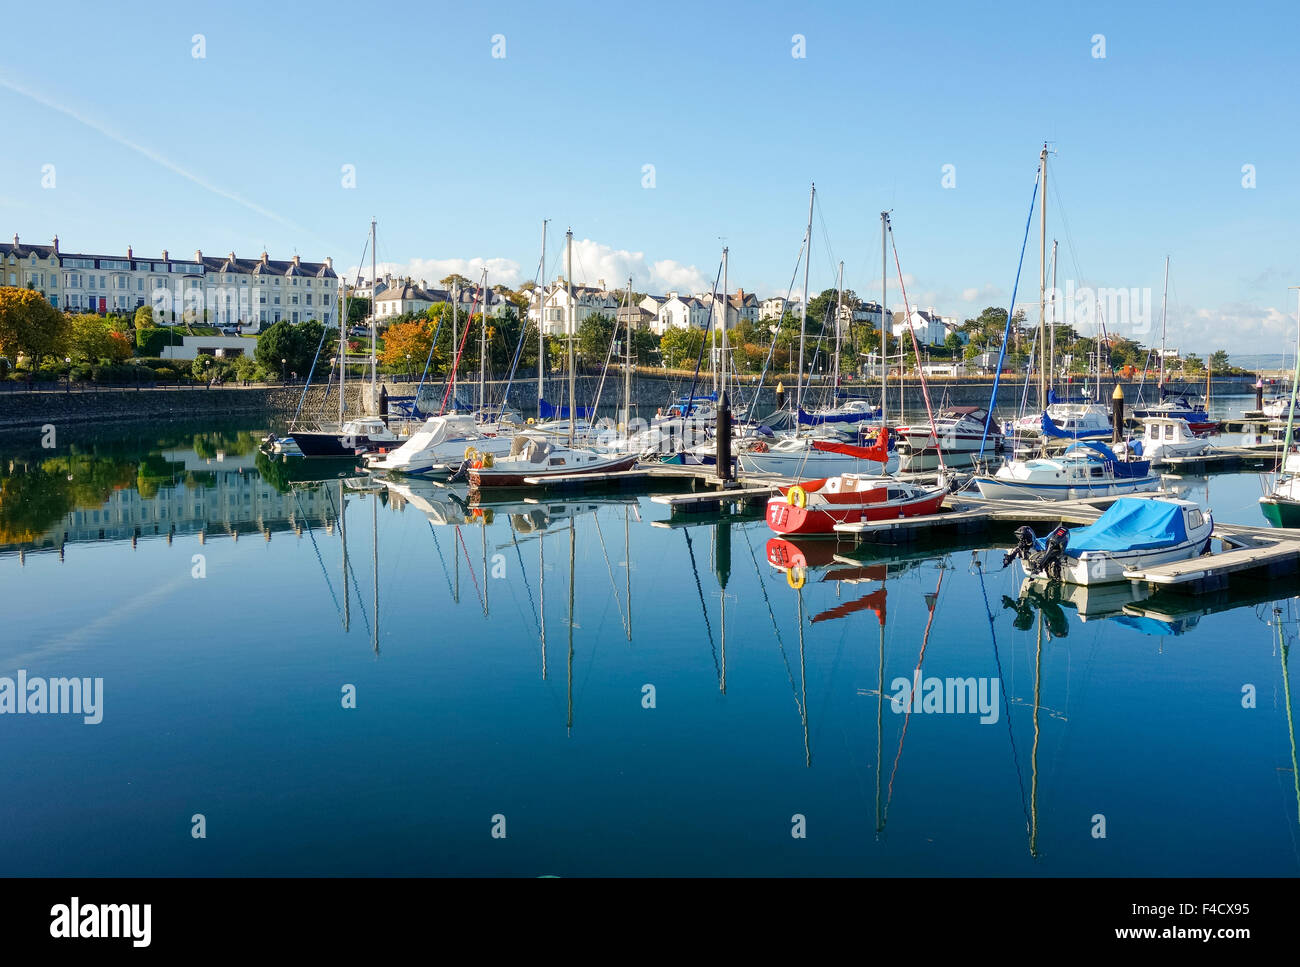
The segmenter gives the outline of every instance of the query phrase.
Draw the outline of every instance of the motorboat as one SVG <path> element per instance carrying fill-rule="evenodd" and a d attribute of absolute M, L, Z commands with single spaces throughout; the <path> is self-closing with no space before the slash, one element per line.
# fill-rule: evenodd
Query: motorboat
<path fill-rule="evenodd" d="M 1004 555 L 1004 566 L 1019 558 L 1026 577 L 1040 576 L 1085 586 L 1126 580 L 1126 572 L 1197 557 L 1209 550 L 1213 528 L 1213 515 L 1193 502 L 1179 499 L 1124 497 L 1114 502 L 1095 522 L 1072 530 L 1060 525 L 1043 538 L 1038 538 L 1028 526 L 1017 529 L 1017 546 Z"/>
<path fill-rule="evenodd" d="M 798 408 L 798 424 L 805 426 L 824 427 L 837 430 L 845 430 L 851 433 L 869 425 L 878 424 L 881 418 L 881 407 L 866 399 L 845 397 L 836 401 L 833 405 L 808 411 Z"/>
<path fill-rule="evenodd" d="M 1159 489 L 1160 477 L 1152 473 L 1150 460 L 1121 460 L 1106 444 L 1089 441 L 1072 444 L 1061 456 L 1009 460 L 992 475 L 979 474 L 972 479 L 983 498 L 990 499 L 1070 500 L 1129 494 Z"/>
<path fill-rule="evenodd" d="M 1199 456 L 1208 452 L 1210 445 L 1208 438 L 1194 432 L 1186 421 L 1172 417 L 1147 417 L 1142 420 L 1143 431 L 1140 437 L 1120 444 L 1114 448 L 1117 455 L 1124 457 L 1139 457 L 1156 463 L 1170 457 Z"/>
<path fill-rule="evenodd" d="M 1150 417 L 1173 417 L 1186 421 L 1194 432 L 1205 433 L 1217 429 L 1218 423 L 1210 419 L 1204 406 L 1198 402 L 1194 393 L 1162 390 L 1162 398 L 1160 403 L 1145 407 L 1135 407 L 1132 412 L 1133 417 L 1140 420 Z"/>
<path fill-rule="evenodd" d="M 836 524 L 898 519 L 937 513 L 948 490 L 947 486 L 926 488 L 885 476 L 846 473 L 835 477 L 813 480 L 780 488 L 781 494 L 769 499 L 766 514 L 767 525 L 779 535 L 833 535 Z"/>
<path fill-rule="evenodd" d="M 394 429 L 380 416 L 359 418 L 347 421 L 337 430 L 323 431 L 293 430 L 292 437 L 305 457 L 331 457 L 350 456 L 382 450 L 395 449 L 405 442 L 406 438 Z"/>
<path fill-rule="evenodd" d="M 467 414 L 451 414 L 429 418 L 405 443 L 388 453 L 371 455 L 365 458 L 366 468 L 372 472 L 386 472 L 415 477 L 433 477 L 446 474 L 459 467 L 468 456 L 468 450 L 497 457 L 509 455 L 513 437 L 506 435 L 494 435 Z"/>
<path fill-rule="evenodd" d="M 898 427 L 895 431 L 899 439 L 900 455 L 900 468 L 908 471 L 934 469 L 939 466 L 941 455 L 946 466 L 967 466 L 982 449 L 991 452 L 1002 452 L 1005 447 L 1004 434 L 985 408 L 975 406 L 957 406 L 943 408 L 935 415 L 933 425 L 923 423 Z"/>

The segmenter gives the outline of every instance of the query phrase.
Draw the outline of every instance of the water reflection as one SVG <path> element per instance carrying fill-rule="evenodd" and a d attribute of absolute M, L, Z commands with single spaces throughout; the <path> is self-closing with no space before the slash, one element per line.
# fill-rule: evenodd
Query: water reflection
<path fill-rule="evenodd" d="M 134 736 L 107 720 L 95 761 L 132 774 L 151 795 L 196 739 L 218 742 L 244 785 L 265 785 L 297 811 L 316 810 L 341 745 L 367 778 L 342 814 L 355 823 L 387 815 L 386 782 L 412 801 L 445 801 L 450 826 L 474 825 L 479 804 L 511 797 L 548 831 L 571 815 L 593 824 L 615 803 L 629 830 L 656 830 L 666 816 L 699 815 L 701 800 L 721 811 L 670 835 L 602 833 L 602 849 L 577 856 L 571 869 L 730 872 L 1152 873 L 1222 871 L 1219 848 L 1243 857 L 1240 868 L 1294 875 L 1300 862 L 1279 847 L 1300 833 L 1289 659 L 1293 581 L 1191 598 L 1114 588 L 1054 587 L 999 567 L 1001 541 L 882 548 L 774 537 L 753 514 L 667 518 L 665 509 L 634 496 L 576 500 L 529 492 L 484 502 L 428 481 L 369 480 L 345 465 L 304 472 L 258 455 L 256 431 L 84 443 L 64 454 L 16 451 L 0 470 L 4 602 L 16 613 L 2 663 L 37 654 L 48 639 L 68 640 L 132 689 L 142 727 L 158 730 L 167 687 L 195 690 L 193 707 L 166 711 L 185 739 L 154 738 L 152 760 L 141 765 Z M 295 761 L 265 768 L 265 740 L 204 717 L 202 696 L 253 676 L 285 696 L 244 714 L 259 728 L 267 717 L 294 730 Z M 996 723 L 895 705 L 893 681 L 919 676 L 987 678 L 998 686 Z M 500 861 L 468 844 L 455 862 L 397 834 L 367 845 L 380 853 L 341 859 L 331 869 L 480 870 Z M 239 581 L 221 588 L 186 587 L 140 600 L 136 586 L 170 586 L 167 540 L 205 543 Z M 369 711 L 382 707 L 382 732 L 337 722 L 321 709 L 339 681 L 360 681 Z M 816 823 L 815 858 L 786 856 L 763 833 L 796 810 Z M 133 602 L 134 640 L 112 630 L 74 637 L 86 618 L 116 598 Z M 1126 850 L 1097 850 L 1077 817 L 1096 810 L 1120 818 Z M 41 755 L 40 784 L 68 792 L 89 764 Z M 51 843 L 2 814 L 0 852 L 50 864 L 21 843 Z M 93 565 L 117 579 L 83 589 L 83 611 L 16 606 L 57 601 Z M 176 617 L 206 608 L 215 617 L 192 627 L 184 664 L 164 657 Z M 159 807 L 150 799 L 121 839 L 142 856 Z M 1258 684 L 1261 710 L 1245 719 L 1231 700 L 1244 680 Z M 335 857 L 349 838 L 327 815 L 317 849 Z M 253 846 L 231 850 L 228 872 L 266 868 Z M 1257 627 L 1270 636 L 1242 633 L 1253 607 L 1272 614 L 1283 616 Z M 539 846 L 515 870 L 558 866 Z M 273 835 L 291 845 L 300 834 L 288 820 Z M 642 705 L 644 684 L 657 686 L 658 708 Z M 1283 781 L 1286 827 L 1278 820 L 1278 777 Z M 30 797 L 34 780 L 21 779 L 15 794 Z M 1214 788 L 1242 790 L 1229 804 Z M 1193 803 L 1169 816 L 1167 802 Z M 150 680 L 131 661 L 152 663 Z"/>

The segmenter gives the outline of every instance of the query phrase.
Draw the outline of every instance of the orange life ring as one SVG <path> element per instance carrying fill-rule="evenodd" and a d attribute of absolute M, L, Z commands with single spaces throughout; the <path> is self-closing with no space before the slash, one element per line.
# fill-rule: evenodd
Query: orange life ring
<path fill-rule="evenodd" d="M 766 442 L 760 441 L 751 448 L 751 452 L 760 453 L 765 453 L 769 451 L 769 448 Z"/>
<path fill-rule="evenodd" d="M 476 470 L 482 469 L 483 463 L 481 459 L 477 459 L 472 462 L 471 467 Z"/>

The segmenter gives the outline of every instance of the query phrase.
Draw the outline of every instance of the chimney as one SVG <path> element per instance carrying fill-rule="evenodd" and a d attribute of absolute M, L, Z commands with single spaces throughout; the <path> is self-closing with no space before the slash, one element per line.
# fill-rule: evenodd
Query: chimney
<path fill-rule="evenodd" d="M 13 244 L 15 247 L 19 247 L 19 236 L 16 232 L 13 237 Z"/>
<path fill-rule="evenodd" d="M 202 264 L 203 258 L 201 250 L 195 250 L 195 261 Z"/>
<path fill-rule="evenodd" d="M 326 256 L 325 261 L 326 267 L 332 270 L 332 257 Z"/>
<path fill-rule="evenodd" d="M 295 266 L 300 266 L 300 255 L 295 254 L 292 261 Z"/>
<path fill-rule="evenodd" d="M 169 257 L 168 250 L 162 250 L 161 257 L 164 262 L 169 261 Z"/>
<path fill-rule="evenodd" d="M 607 289 L 606 284 L 604 279 L 598 279 L 598 285 L 599 289 L 603 291 Z"/>
<path fill-rule="evenodd" d="M 678 291 L 670 291 L 668 294 L 668 299 L 678 298 Z"/>
<path fill-rule="evenodd" d="M 228 256 L 229 259 L 232 263 L 236 261 L 235 252 L 231 251 Z"/>
<path fill-rule="evenodd" d="M 262 251 L 260 259 L 263 265 L 268 264 L 268 259 L 269 257 L 267 251 Z"/>
<path fill-rule="evenodd" d="M 58 253 L 59 240 L 57 234 L 53 238 L 53 249 L 56 254 Z"/>
<path fill-rule="evenodd" d="M 133 249 L 131 245 L 129 245 L 126 251 L 127 259 L 129 260 L 133 258 Z M 56 249 L 57 247 L 57 237 L 56 239 Z"/>

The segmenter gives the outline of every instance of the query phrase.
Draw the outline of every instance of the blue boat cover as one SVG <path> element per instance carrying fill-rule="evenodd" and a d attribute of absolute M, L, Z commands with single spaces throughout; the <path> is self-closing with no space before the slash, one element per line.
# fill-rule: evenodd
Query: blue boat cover
<path fill-rule="evenodd" d="M 1150 467 L 1150 461 L 1121 461 L 1106 444 L 1096 441 L 1084 441 L 1073 444 L 1064 451 L 1068 454 L 1076 450 L 1092 451 L 1096 455 L 1093 459 L 1099 459 L 1104 462 L 1111 471 L 1116 479 L 1143 478 L 1149 475 Z"/>
<path fill-rule="evenodd" d="M 1120 498 L 1093 523 L 1070 531 L 1066 554 L 1074 558 L 1084 551 L 1107 551 L 1118 552 L 1174 546 L 1185 542 L 1187 538 L 1182 506 L 1168 502 L 1139 498 Z"/>
<path fill-rule="evenodd" d="M 1085 439 L 1091 437 L 1101 437 L 1110 435 L 1112 430 L 1099 428 L 1087 430 L 1073 431 L 1063 429 L 1056 425 L 1046 411 L 1043 411 L 1041 421 L 1041 431 L 1046 437 L 1069 439 Z"/>
<path fill-rule="evenodd" d="M 839 414 L 812 414 L 799 407 L 798 412 L 798 420 L 800 424 L 809 425 L 821 425 L 833 423 L 839 423 L 860 422 L 866 420 L 878 419 L 881 414 L 880 408 L 876 408 L 866 412 Z"/>
<path fill-rule="evenodd" d="M 1111 620 L 1117 623 L 1131 628 L 1142 634 L 1150 636 L 1179 636 L 1196 626 L 1198 620 L 1197 616 L 1167 620 L 1145 615 L 1134 615 L 1125 613 L 1114 616 Z"/>
<path fill-rule="evenodd" d="M 539 402 L 539 414 L 542 419 L 569 419 L 570 407 L 566 406 L 557 407 L 542 398 Z M 579 419 L 590 418 L 594 412 L 594 406 L 578 406 L 577 411 Z"/>

